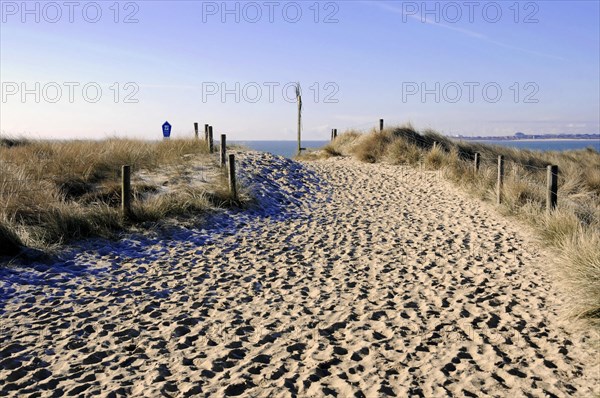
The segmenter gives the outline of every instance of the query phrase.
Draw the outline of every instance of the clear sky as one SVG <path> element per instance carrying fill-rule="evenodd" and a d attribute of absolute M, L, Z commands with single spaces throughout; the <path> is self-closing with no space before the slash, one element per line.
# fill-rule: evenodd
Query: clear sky
<path fill-rule="evenodd" d="M 433 128 L 447 134 L 478 135 L 511 135 L 518 131 L 529 133 L 598 133 L 600 128 L 600 10 L 598 1 L 464 1 L 450 2 L 372 1 L 298 2 L 276 1 L 239 2 L 165 1 L 30 2 L 0 1 L 0 78 L 2 85 L 0 128 L 1 134 L 51 138 L 103 138 L 109 136 L 160 138 L 162 123 L 167 119 L 173 126 L 173 137 L 193 134 L 193 122 L 213 124 L 217 134 L 227 133 L 231 140 L 295 139 L 297 107 L 293 101 L 293 82 L 302 84 L 304 139 L 328 139 L 332 128 L 371 128 L 383 117 L 387 124 L 410 122 L 417 128 Z"/>

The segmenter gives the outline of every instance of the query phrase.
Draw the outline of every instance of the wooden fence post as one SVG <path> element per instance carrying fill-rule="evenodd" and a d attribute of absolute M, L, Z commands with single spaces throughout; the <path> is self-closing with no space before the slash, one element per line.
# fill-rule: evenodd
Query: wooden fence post
<path fill-rule="evenodd" d="M 209 153 L 213 153 L 214 148 L 213 135 L 213 127 L 211 126 L 209 126 L 208 131 L 208 145 Z"/>
<path fill-rule="evenodd" d="M 234 200 L 237 200 L 237 187 L 236 183 L 235 162 L 235 155 L 233 154 L 229 154 L 229 184 L 230 192 Z"/>
<path fill-rule="evenodd" d="M 335 140 L 337 137 L 337 129 L 335 129 L 333 130 L 334 138 Z"/>
<path fill-rule="evenodd" d="M 474 158 L 474 172 L 477 174 L 480 168 L 480 164 L 481 158 L 479 153 L 475 153 Z"/>
<path fill-rule="evenodd" d="M 504 156 L 499 154 L 498 159 L 498 167 L 497 188 L 497 204 L 500 204 L 502 199 L 503 182 L 504 178 Z"/>
<path fill-rule="evenodd" d="M 384 126 L 384 119 L 380 119 L 379 122 L 380 131 L 382 131 Z"/>
<path fill-rule="evenodd" d="M 220 167 L 224 167 L 226 163 L 226 134 L 221 134 L 220 145 Z"/>
<path fill-rule="evenodd" d="M 334 129 L 331 129 L 331 141 L 335 140 L 334 139 Z"/>
<path fill-rule="evenodd" d="M 198 122 L 194 122 L 194 124 L 195 138 L 198 139 L 199 137 L 199 127 Z"/>
<path fill-rule="evenodd" d="M 546 201 L 547 207 L 547 212 L 550 213 L 556 207 L 557 203 L 558 176 L 558 165 L 547 165 L 547 197 Z"/>
<path fill-rule="evenodd" d="M 203 125 L 205 126 L 204 137 L 204 139 L 207 143 L 208 141 L 208 137 L 209 125 L 207 124 Z"/>
<path fill-rule="evenodd" d="M 122 165 L 122 185 L 121 189 L 122 203 L 121 202 L 122 208 L 122 213 L 124 218 L 129 218 L 131 214 L 131 179 L 130 175 L 131 169 L 129 165 Z"/>

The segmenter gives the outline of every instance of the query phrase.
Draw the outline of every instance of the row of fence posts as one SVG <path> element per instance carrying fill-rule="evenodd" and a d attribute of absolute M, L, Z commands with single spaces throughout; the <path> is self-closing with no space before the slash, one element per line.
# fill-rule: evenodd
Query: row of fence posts
<path fill-rule="evenodd" d="M 557 194 L 558 188 L 558 177 L 559 169 L 557 165 L 548 165 L 546 178 L 547 182 L 546 191 L 546 210 L 549 212 L 556 208 L 558 196 Z M 505 173 L 505 164 L 503 155 L 499 155 L 497 162 L 497 173 L 496 196 L 496 200 L 497 204 L 501 204 L 503 200 L 503 189 Z M 481 156 L 479 153 L 475 153 L 474 158 L 474 172 L 476 173 L 479 171 L 481 162 Z"/>
<path fill-rule="evenodd" d="M 233 200 L 237 200 L 238 196 L 236 179 L 235 156 L 234 154 L 227 155 L 226 146 L 226 134 L 221 134 L 219 160 L 219 164 L 221 168 L 228 166 L 228 175 L 229 189 Z M 122 213 L 124 218 L 130 218 L 132 212 L 131 165 L 122 165 L 121 175 L 122 179 L 121 184 L 121 205 Z M 214 152 L 213 127 L 205 123 L 205 132 L 204 139 L 207 145 L 208 150 L 211 154 Z M 199 139 L 199 124 L 194 122 L 195 139 Z"/>
<path fill-rule="evenodd" d="M 337 134 L 337 129 L 332 129 L 331 132 L 331 141 L 335 140 L 337 138 L 338 132 Z M 384 119 L 379 119 L 379 131 L 383 131 L 384 127 Z"/>
<path fill-rule="evenodd" d="M 220 134 L 219 157 L 219 164 L 221 168 L 228 166 L 228 179 L 230 192 L 234 200 L 238 200 L 235 166 L 235 155 L 231 154 L 227 155 L 226 144 L 226 134 Z M 211 155 L 214 151 L 213 126 L 205 123 L 204 135 L 204 139 L 207 144 L 208 150 Z M 195 136 L 198 140 L 198 123 L 194 123 L 195 132 Z"/>
<path fill-rule="evenodd" d="M 207 144 L 209 152 L 213 153 L 214 149 L 213 134 L 213 127 L 208 124 L 204 124 L 204 139 Z M 199 124 L 198 122 L 194 122 L 194 126 L 195 138 L 199 140 Z"/>
<path fill-rule="evenodd" d="M 226 134 L 220 134 L 219 157 L 219 164 L 221 168 L 229 166 L 228 171 L 229 188 L 233 199 L 238 200 L 235 166 L 235 155 L 231 154 L 227 155 L 226 144 Z M 207 144 L 209 153 L 213 154 L 214 150 L 213 131 L 213 126 L 205 123 L 204 139 Z M 198 123 L 194 123 L 196 140 L 198 137 Z"/>
<path fill-rule="evenodd" d="M 208 124 L 204 124 L 204 140 L 207 144 L 208 149 L 209 153 L 213 153 L 214 151 L 213 128 L 214 127 Z M 199 124 L 198 122 L 194 122 L 194 126 L 195 138 L 199 140 Z M 221 135 L 222 138 L 225 135 Z"/>

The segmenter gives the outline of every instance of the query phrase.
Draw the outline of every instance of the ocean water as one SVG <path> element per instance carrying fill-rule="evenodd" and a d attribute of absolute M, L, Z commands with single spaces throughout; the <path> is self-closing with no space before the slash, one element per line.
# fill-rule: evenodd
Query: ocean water
<path fill-rule="evenodd" d="M 500 145 L 533 150 L 548 151 L 557 151 L 583 149 L 591 146 L 600 152 L 600 140 L 568 140 L 552 141 L 548 140 L 528 141 L 521 141 L 488 140 L 479 142 L 496 145 Z M 291 158 L 297 154 L 297 141 L 232 141 L 233 144 L 239 144 L 258 151 L 269 152 L 273 154 Z M 304 141 L 302 146 L 311 149 L 317 149 L 322 147 L 330 141 Z"/>
<path fill-rule="evenodd" d="M 293 158 L 297 153 L 297 141 L 232 141 L 232 144 L 242 145 L 251 149 L 263 152 L 267 152 L 289 158 Z M 302 148 L 313 149 L 318 149 L 326 145 L 330 141 L 302 141 Z"/>

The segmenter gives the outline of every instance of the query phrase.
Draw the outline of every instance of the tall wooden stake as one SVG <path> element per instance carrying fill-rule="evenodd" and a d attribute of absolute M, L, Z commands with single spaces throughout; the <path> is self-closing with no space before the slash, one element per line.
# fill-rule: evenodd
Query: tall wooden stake
<path fill-rule="evenodd" d="M 547 212 L 550 213 L 556 207 L 557 203 L 558 178 L 558 165 L 548 165 L 547 168 Z"/>
<path fill-rule="evenodd" d="M 504 179 L 504 156 L 499 154 L 498 159 L 498 169 L 497 190 L 497 204 L 500 204 L 502 200 L 503 181 Z"/>
<path fill-rule="evenodd" d="M 221 134 L 220 145 L 220 167 L 224 167 L 226 163 L 226 134 Z"/>
<path fill-rule="evenodd" d="M 479 153 L 475 153 L 474 158 L 474 171 L 476 174 L 479 170 L 480 166 L 480 159 L 481 161 L 480 155 Z"/>
<path fill-rule="evenodd" d="M 199 137 L 199 127 L 198 122 L 194 122 L 194 124 L 195 138 L 198 139 Z"/>
<path fill-rule="evenodd" d="M 131 169 L 129 165 L 122 165 L 122 183 L 121 196 L 122 202 L 121 204 L 123 217 L 126 219 L 130 217 L 131 213 L 131 182 L 130 173 Z"/>
<path fill-rule="evenodd" d="M 298 121 L 297 128 L 298 150 L 298 154 L 300 154 L 302 149 L 301 142 L 301 117 L 302 107 L 301 92 L 300 85 L 298 82 L 296 85 L 296 93 L 298 109 Z"/>
<path fill-rule="evenodd" d="M 230 192 L 234 200 L 237 200 L 237 188 L 236 183 L 235 162 L 235 155 L 233 154 L 229 154 L 229 171 L 229 182 Z"/>

